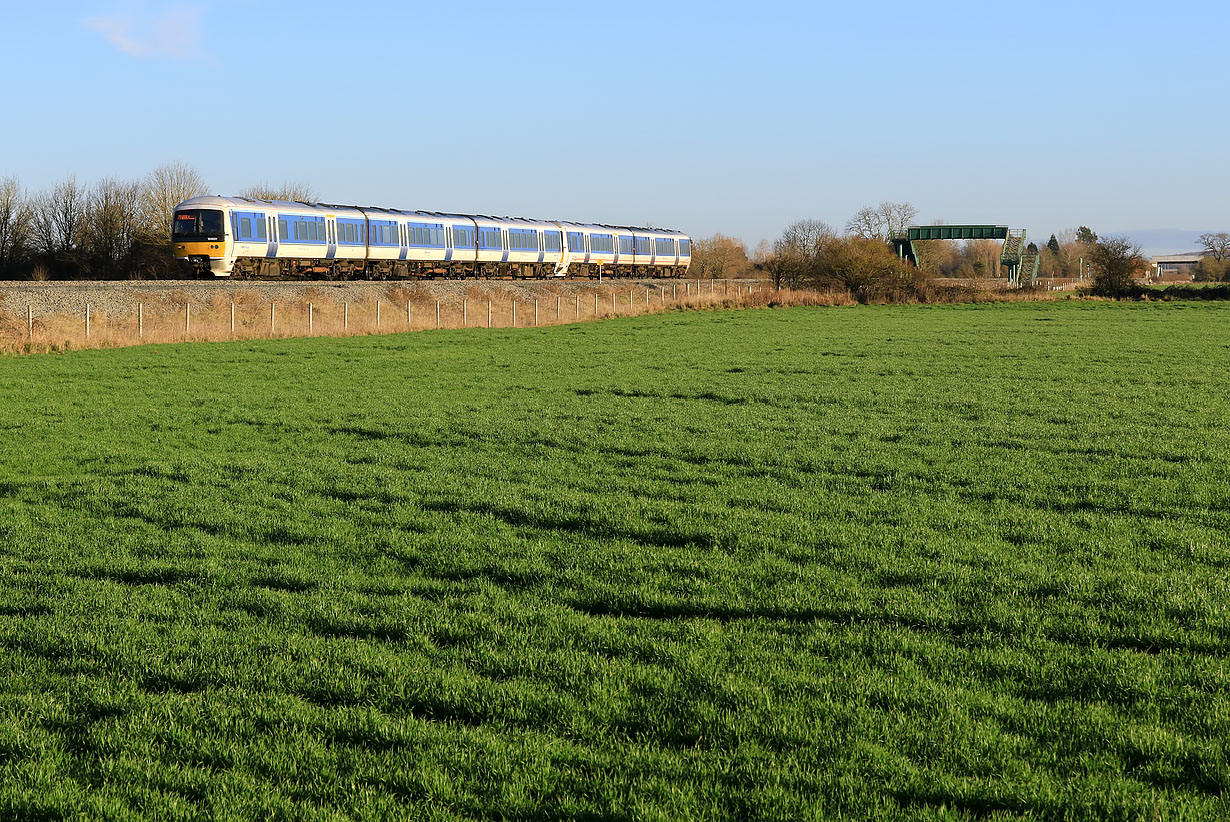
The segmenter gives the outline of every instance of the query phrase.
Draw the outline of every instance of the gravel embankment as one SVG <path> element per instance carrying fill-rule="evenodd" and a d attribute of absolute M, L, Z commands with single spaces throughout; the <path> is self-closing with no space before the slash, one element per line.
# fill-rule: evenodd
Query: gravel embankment
<path fill-rule="evenodd" d="M 694 294 L 697 280 L 609 280 L 602 283 L 585 280 L 540 281 L 484 280 L 400 281 L 382 282 L 360 281 L 332 282 L 239 281 L 182 280 L 178 281 L 34 282 L 0 281 L 0 314 L 24 319 L 29 306 L 36 318 L 82 314 L 89 303 L 92 312 L 107 315 L 120 315 L 135 311 L 138 302 L 150 309 L 180 307 L 190 302 L 194 307 L 221 307 L 231 300 L 241 303 L 298 303 L 307 301 L 360 304 L 381 300 L 392 302 L 439 300 L 446 304 L 460 303 L 463 298 L 529 300 L 580 293 L 609 292 L 613 289 L 677 288 L 682 297 L 686 287 Z M 746 285 L 748 281 L 714 281 L 715 293 L 720 295 L 724 282 L 733 293 L 736 283 Z M 703 281 L 703 293 L 709 293 L 710 281 Z"/>

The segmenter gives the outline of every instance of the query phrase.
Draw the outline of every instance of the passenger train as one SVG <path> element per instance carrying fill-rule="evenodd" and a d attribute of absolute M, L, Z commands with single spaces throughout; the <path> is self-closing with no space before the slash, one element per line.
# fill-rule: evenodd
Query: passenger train
<path fill-rule="evenodd" d="M 319 277 L 334 279 L 368 278 L 463 277 L 676 277 L 686 275 L 691 259 L 691 239 L 683 233 L 658 229 L 351 206 L 211 196 L 190 199 L 175 207 L 172 230 L 173 253 L 200 275 L 219 277 L 272 278 Z"/>

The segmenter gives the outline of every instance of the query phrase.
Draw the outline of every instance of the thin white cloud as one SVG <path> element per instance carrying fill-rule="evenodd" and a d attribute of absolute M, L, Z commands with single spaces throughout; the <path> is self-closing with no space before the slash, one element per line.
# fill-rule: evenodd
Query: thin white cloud
<path fill-rule="evenodd" d="M 186 8 L 172 3 L 154 7 L 140 6 L 124 13 L 87 18 L 84 22 L 86 26 L 100 33 L 104 39 L 120 51 L 136 58 L 166 58 L 197 56 L 201 54 L 200 4 Z"/>

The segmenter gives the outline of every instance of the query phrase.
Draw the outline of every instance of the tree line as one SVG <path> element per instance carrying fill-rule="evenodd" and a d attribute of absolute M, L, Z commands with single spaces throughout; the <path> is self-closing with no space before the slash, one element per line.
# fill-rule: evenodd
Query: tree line
<path fill-rule="evenodd" d="M 694 241 L 691 275 L 704 278 L 770 277 L 778 287 L 846 289 L 858 299 L 889 299 L 921 292 L 934 277 L 971 280 L 1007 277 L 1001 266 L 1002 242 L 993 240 L 945 241 L 916 241 L 917 268 L 898 258 L 890 243 L 891 237 L 913 223 L 918 211 L 909 203 L 886 202 L 858 210 L 840 231 L 820 220 L 801 220 L 789 225 L 773 243 L 762 241 L 750 255 L 740 240 L 721 234 Z M 1028 244 L 1039 256 L 1039 277 L 1085 279 L 1096 294 L 1125 295 L 1131 292 L 1133 280 L 1144 276 L 1149 268 L 1138 247 L 1125 237 L 1100 237 L 1086 225 L 1052 234 L 1044 245 Z M 1196 270 L 1196 280 L 1230 280 L 1230 233 L 1209 233 L 1199 239 L 1208 253 Z"/>
<path fill-rule="evenodd" d="M 84 185 L 71 174 L 44 191 L 27 192 L 16 177 L 0 178 L 0 279 L 153 279 L 180 275 L 170 248 L 170 228 L 174 207 L 184 200 L 210 193 L 203 178 L 195 169 L 179 162 L 159 166 L 138 180 L 106 178 Z M 304 184 L 290 183 L 279 186 L 256 184 L 240 193 L 244 196 L 272 199 L 315 200 L 314 192 Z"/>

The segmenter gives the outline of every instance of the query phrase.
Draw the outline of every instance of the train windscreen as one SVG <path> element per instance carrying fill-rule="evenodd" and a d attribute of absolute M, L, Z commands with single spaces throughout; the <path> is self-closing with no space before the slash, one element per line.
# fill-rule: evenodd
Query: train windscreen
<path fill-rule="evenodd" d="M 216 210 L 200 209 L 177 211 L 173 222 L 173 236 L 178 238 L 197 237 L 206 237 L 220 238 L 224 230 L 223 212 Z"/>

